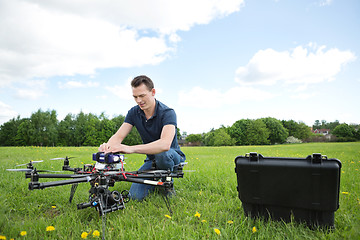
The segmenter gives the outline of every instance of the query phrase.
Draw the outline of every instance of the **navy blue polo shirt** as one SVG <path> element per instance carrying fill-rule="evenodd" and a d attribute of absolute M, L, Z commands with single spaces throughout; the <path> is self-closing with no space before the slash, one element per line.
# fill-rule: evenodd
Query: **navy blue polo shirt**
<path fill-rule="evenodd" d="M 143 110 L 137 105 L 133 107 L 129 110 L 127 115 L 125 118 L 124 122 L 128 123 L 136 127 L 139 133 L 144 144 L 146 144 L 160 139 L 161 133 L 164 126 L 170 124 L 175 126 L 176 129 L 177 123 L 176 115 L 175 111 L 159 101 L 155 99 L 156 102 L 155 111 L 151 118 L 147 119 Z M 171 145 L 171 148 L 178 152 L 181 156 L 185 156 L 180 149 L 177 139 L 177 132 L 175 128 L 175 135 Z"/>

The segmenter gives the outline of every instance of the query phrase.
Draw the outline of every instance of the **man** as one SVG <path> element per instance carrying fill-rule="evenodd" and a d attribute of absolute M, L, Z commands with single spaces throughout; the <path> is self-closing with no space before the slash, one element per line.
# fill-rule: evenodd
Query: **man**
<path fill-rule="evenodd" d="M 134 100 L 136 101 L 137 105 L 130 109 L 123 123 L 119 129 L 107 142 L 99 146 L 99 151 L 107 153 L 110 152 L 116 153 L 117 152 L 127 154 L 138 153 L 147 155 L 143 165 L 140 167 L 139 171 L 147 170 L 151 169 L 154 161 L 156 169 L 169 170 L 173 171 L 174 167 L 180 163 L 185 161 L 185 155 L 180 149 L 177 141 L 176 130 L 177 124 L 175 111 L 159 101 L 155 99 L 155 89 L 152 80 L 146 76 L 142 75 L 133 79 L 131 83 Z M 142 184 L 133 183 L 130 189 L 130 194 L 133 199 L 142 200 L 156 187 Z M 137 129 L 144 144 L 130 146 L 121 143 L 130 132 L 134 125 Z"/>

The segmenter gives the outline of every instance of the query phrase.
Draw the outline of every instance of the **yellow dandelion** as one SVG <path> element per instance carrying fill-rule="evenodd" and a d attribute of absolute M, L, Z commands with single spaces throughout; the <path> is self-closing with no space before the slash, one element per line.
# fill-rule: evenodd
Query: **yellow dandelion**
<path fill-rule="evenodd" d="M 165 217 L 170 219 L 173 218 L 169 215 L 164 215 Z"/>
<path fill-rule="evenodd" d="M 258 231 L 257 230 L 255 226 L 252 228 L 252 232 L 254 233 Z"/>
<path fill-rule="evenodd" d="M 349 195 L 349 192 L 342 192 L 342 194 L 347 195 Z"/>
<path fill-rule="evenodd" d="M 47 226 L 46 229 L 46 231 L 54 231 L 55 229 L 55 227 L 51 226 Z"/>
<path fill-rule="evenodd" d="M 202 195 L 202 191 L 200 190 L 198 194 L 200 197 Z"/>
<path fill-rule="evenodd" d="M 0 235 L 0 240 L 6 240 L 6 236 Z"/>
<path fill-rule="evenodd" d="M 215 228 L 214 230 L 217 235 L 220 235 L 221 233 L 219 229 Z"/>
<path fill-rule="evenodd" d="M 22 236 L 26 236 L 27 234 L 27 232 L 25 231 L 21 231 L 20 234 Z"/>
<path fill-rule="evenodd" d="M 52 209 L 56 209 L 56 206 L 54 205 L 50 207 L 52 207 Z"/>
<path fill-rule="evenodd" d="M 81 237 L 82 239 L 86 239 L 88 235 L 88 233 L 86 232 L 82 232 Z"/>
<path fill-rule="evenodd" d="M 232 224 L 235 223 L 231 220 L 227 221 L 228 224 Z"/>
<path fill-rule="evenodd" d="M 201 216 L 202 215 L 198 212 L 195 212 L 197 213 L 193 216 L 200 218 Z"/>
<path fill-rule="evenodd" d="M 92 237 L 99 237 L 100 236 L 100 232 L 97 230 L 95 230 L 92 235 L 94 236 Z"/>
<path fill-rule="evenodd" d="M 208 221 L 204 220 L 201 220 L 201 222 L 206 223 Z"/>

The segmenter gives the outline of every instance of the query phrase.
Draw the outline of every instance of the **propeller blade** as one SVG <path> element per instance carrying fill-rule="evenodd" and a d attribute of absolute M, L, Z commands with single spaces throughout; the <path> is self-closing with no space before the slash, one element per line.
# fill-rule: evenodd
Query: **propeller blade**
<path fill-rule="evenodd" d="M 64 158 L 53 158 L 49 160 L 62 160 L 75 158 L 77 157 L 66 157 Z"/>
<path fill-rule="evenodd" d="M 59 171 L 45 170 L 41 170 L 25 169 L 6 169 L 7 171 L 18 172 L 30 172 L 34 171 L 39 172 L 62 172 L 64 171 Z"/>
<path fill-rule="evenodd" d="M 30 169 L 6 169 L 7 171 L 20 172 L 30 172 L 34 170 Z"/>
<path fill-rule="evenodd" d="M 30 164 L 43 162 L 43 160 L 38 160 L 36 161 L 31 161 L 28 163 L 16 165 L 17 166 L 24 166 Z"/>

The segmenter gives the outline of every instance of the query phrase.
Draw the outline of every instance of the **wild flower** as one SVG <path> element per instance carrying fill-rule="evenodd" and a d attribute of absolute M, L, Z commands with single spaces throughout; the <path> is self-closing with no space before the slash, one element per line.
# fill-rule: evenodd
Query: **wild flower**
<path fill-rule="evenodd" d="M 202 215 L 198 212 L 195 212 L 197 213 L 193 216 L 200 218 L 201 216 Z"/>
<path fill-rule="evenodd" d="M 6 240 L 6 236 L 0 235 L 0 240 Z"/>
<path fill-rule="evenodd" d="M 20 234 L 22 236 L 26 236 L 27 234 L 27 232 L 25 231 L 21 231 Z"/>
<path fill-rule="evenodd" d="M 254 233 L 258 231 L 257 230 L 255 226 L 252 228 L 252 232 Z"/>
<path fill-rule="evenodd" d="M 56 206 L 54 205 L 53 204 L 52 209 L 56 209 Z"/>
<path fill-rule="evenodd" d="M 349 195 L 349 192 L 342 192 L 342 194 L 347 195 Z"/>
<path fill-rule="evenodd" d="M 46 231 L 54 231 L 55 229 L 55 227 L 51 226 L 47 226 L 46 229 Z"/>
<path fill-rule="evenodd" d="M 95 230 L 92 235 L 94 236 L 92 237 L 99 237 L 100 236 L 100 232 L 97 230 Z"/>
<path fill-rule="evenodd" d="M 173 218 L 169 215 L 164 215 L 165 217 L 170 219 Z"/>
<path fill-rule="evenodd" d="M 201 222 L 206 223 L 208 221 L 204 219 L 205 220 L 201 220 Z"/>
<path fill-rule="evenodd" d="M 232 224 L 235 223 L 231 220 L 227 221 L 228 224 Z"/>
<path fill-rule="evenodd" d="M 221 233 L 219 229 L 215 228 L 214 230 L 217 235 L 220 235 Z"/>
<path fill-rule="evenodd" d="M 86 232 L 82 232 L 81 237 L 82 239 L 86 239 L 88 235 L 88 233 Z"/>

